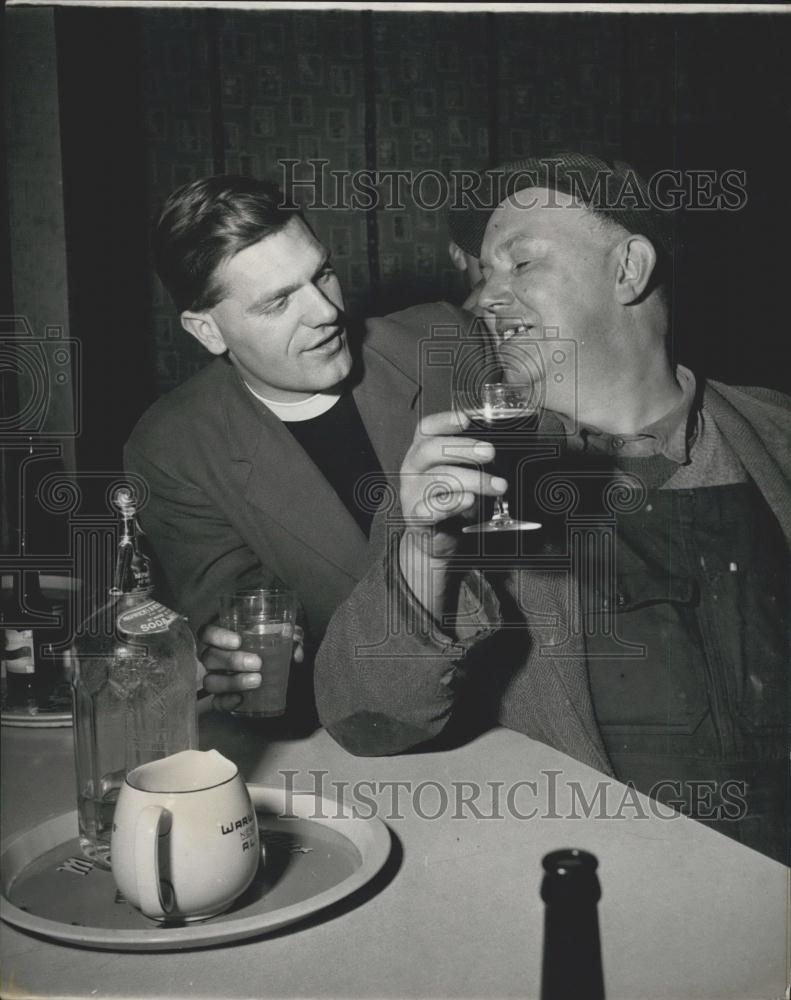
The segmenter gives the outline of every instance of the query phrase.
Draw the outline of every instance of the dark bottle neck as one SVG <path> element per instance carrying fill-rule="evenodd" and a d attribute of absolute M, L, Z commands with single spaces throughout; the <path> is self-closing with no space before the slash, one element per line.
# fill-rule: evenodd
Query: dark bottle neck
<path fill-rule="evenodd" d="M 545 916 L 541 1000 L 604 1000 L 604 988 L 597 906 L 601 891 L 596 872 L 598 862 L 594 856 L 582 851 L 572 849 L 547 855 L 543 861 L 545 873 L 540 894 L 546 903 Z"/>

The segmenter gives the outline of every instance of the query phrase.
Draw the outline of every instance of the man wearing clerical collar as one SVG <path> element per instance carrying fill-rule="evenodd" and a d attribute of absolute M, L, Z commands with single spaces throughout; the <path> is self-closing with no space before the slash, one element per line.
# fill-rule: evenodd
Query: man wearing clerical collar
<path fill-rule="evenodd" d="M 737 389 L 701 379 L 670 361 L 669 267 L 672 251 L 668 220 L 651 208 L 645 183 L 630 166 L 576 154 L 524 161 L 504 179 L 512 182 L 488 217 L 480 256 L 484 281 L 477 302 L 497 343 L 505 381 L 531 384 L 543 416 L 508 471 L 505 483 L 479 467 L 453 413 L 424 419 L 402 466 L 400 497 L 405 525 L 377 572 L 372 572 L 332 622 L 316 667 L 320 718 L 336 739 L 357 753 L 393 753 L 433 740 L 471 712 L 476 721 L 498 722 L 542 740 L 783 861 L 786 849 L 789 598 L 788 543 L 791 533 L 789 399 L 766 389 Z M 480 519 L 479 498 L 501 493 L 506 485 L 515 515 L 543 522 L 536 534 L 497 537 L 460 534 L 464 520 Z M 371 605 L 392 606 L 394 597 L 412 628 L 388 629 L 370 619 Z M 353 635 L 357 656 L 348 655 L 348 636 Z"/>
<path fill-rule="evenodd" d="M 152 406 L 141 418 L 125 448 L 125 465 L 148 486 L 140 518 L 159 559 L 172 601 L 203 639 L 204 685 L 221 707 L 234 709 L 244 691 L 261 685 L 261 658 L 240 648 L 240 637 L 216 626 L 219 595 L 248 587 L 283 586 L 296 591 L 307 652 L 319 644 L 328 619 L 369 567 L 376 545 L 370 533 L 377 505 L 395 494 L 387 480 L 396 474 L 414 432 L 418 414 L 450 406 L 450 391 L 439 380 L 418 385 L 421 340 L 437 325 L 463 334 L 470 318 L 446 303 L 427 304 L 353 326 L 347 322 L 341 288 L 327 251 L 300 213 L 291 208 L 274 184 L 252 178 L 223 175 L 195 180 L 168 197 L 153 234 L 157 272 L 172 298 L 183 327 L 215 358 L 201 370 Z M 308 663 L 291 674 L 303 697 L 289 698 L 297 723 L 309 725 L 314 712 Z M 297 642 L 294 657 L 302 660 L 304 648 Z"/>

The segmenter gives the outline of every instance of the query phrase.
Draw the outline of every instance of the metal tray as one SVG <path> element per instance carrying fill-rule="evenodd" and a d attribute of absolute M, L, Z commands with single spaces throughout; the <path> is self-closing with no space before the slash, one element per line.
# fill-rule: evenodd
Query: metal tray
<path fill-rule="evenodd" d="M 283 788 L 247 785 L 256 811 L 267 860 L 248 889 L 225 913 L 199 923 L 161 924 L 142 915 L 119 895 L 111 873 L 95 868 L 81 857 L 77 842 L 77 811 L 63 814 L 16 837 L 1 853 L 0 866 L 3 875 L 0 917 L 17 928 L 76 946 L 122 951 L 151 951 L 208 947 L 268 933 L 299 921 L 355 893 L 382 868 L 391 850 L 390 832 L 379 819 L 356 819 L 347 807 L 310 793 L 288 793 Z"/>

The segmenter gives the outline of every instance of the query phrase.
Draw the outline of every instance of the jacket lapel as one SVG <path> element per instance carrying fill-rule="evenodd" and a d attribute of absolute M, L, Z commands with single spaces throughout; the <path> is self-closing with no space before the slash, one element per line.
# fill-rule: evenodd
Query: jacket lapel
<path fill-rule="evenodd" d="M 369 562 L 368 539 L 322 474 L 280 420 L 249 392 L 236 373 L 232 371 L 226 403 L 227 439 L 231 460 L 248 466 L 244 495 L 245 500 L 281 526 L 284 530 L 354 579 L 362 577 Z"/>
<path fill-rule="evenodd" d="M 707 380 L 704 390 L 704 405 L 727 442 L 736 454 L 753 480 L 776 517 L 787 539 L 791 544 L 791 474 L 788 457 L 788 409 L 759 398 L 747 391 Z"/>
<path fill-rule="evenodd" d="M 372 351 L 363 351 L 363 362 L 365 368 L 364 377 L 359 380 L 353 391 L 355 402 L 381 466 L 389 481 L 395 486 L 402 461 L 412 441 L 416 425 L 417 401 L 421 390 L 416 382 L 377 353 Z"/>

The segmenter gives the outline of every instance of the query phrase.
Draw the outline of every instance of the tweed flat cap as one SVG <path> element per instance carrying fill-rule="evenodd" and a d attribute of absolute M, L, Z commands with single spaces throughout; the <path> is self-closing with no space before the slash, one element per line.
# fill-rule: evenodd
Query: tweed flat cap
<path fill-rule="evenodd" d="M 494 208 L 504 200 L 527 188 L 541 188 L 565 192 L 577 198 L 595 213 L 608 218 L 624 227 L 628 232 L 639 233 L 650 239 L 658 253 L 671 254 L 673 247 L 673 224 L 672 213 L 661 211 L 652 203 L 648 186 L 634 168 L 622 161 L 608 161 L 593 155 L 563 151 L 542 157 L 532 157 L 510 162 L 480 172 L 480 184 L 477 189 L 457 193 L 448 212 L 448 228 L 450 237 L 462 250 L 474 256 L 479 257 L 486 226 Z"/>

